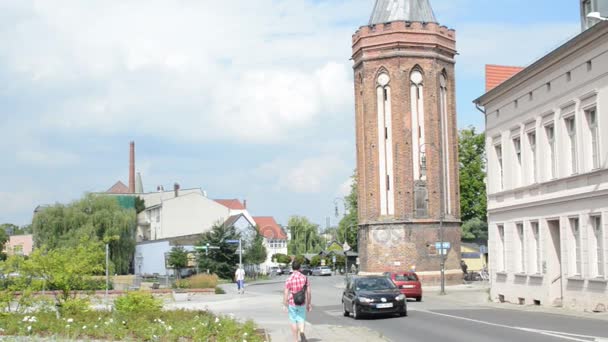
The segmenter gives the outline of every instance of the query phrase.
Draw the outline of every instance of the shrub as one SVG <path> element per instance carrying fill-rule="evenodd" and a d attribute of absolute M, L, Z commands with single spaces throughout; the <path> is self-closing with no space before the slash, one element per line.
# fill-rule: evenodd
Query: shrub
<path fill-rule="evenodd" d="M 196 289 L 200 289 L 215 288 L 218 284 L 218 276 L 214 274 L 198 274 L 188 278 L 189 288 Z"/>
<path fill-rule="evenodd" d="M 143 316 L 150 317 L 158 315 L 162 310 L 163 305 L 162 300 L 153 297 L 153 296 L 150 292 L 142 291 L 133 291 L 121 296 L 114 301 L 115 310 L 118 314 L 128 316 Z"/>
<path fill-rule="evenodd" d="M 72 317 L 77 316 L 89 311 L 90 307 L 90 302 L 88 298 L 71 298 L 61 303 L 59 310 L 60 314 L 64 317 Z"/>
<path fill-rule="evenodd" d="M 215 294 L 224 294 L 226 293 L 221 287 L 217 286 L 215 288 Z"/>

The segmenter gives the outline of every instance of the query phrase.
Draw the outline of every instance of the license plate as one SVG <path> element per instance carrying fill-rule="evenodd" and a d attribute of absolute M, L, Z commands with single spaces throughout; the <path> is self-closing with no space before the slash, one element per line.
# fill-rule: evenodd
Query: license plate
<path fill-rule="evenodd" d="M 407 288 L 407 289 L 416 287 L 413 285 L 403 285 L 402 288 Z"/>
<path fill-rule="evenodd" d="M 391 308 L 393 307 L 393 303 L 384 303 L 382 304 L 378 304 L 377 303 L 376 308 L 382 309 L 380 308 Z"/>

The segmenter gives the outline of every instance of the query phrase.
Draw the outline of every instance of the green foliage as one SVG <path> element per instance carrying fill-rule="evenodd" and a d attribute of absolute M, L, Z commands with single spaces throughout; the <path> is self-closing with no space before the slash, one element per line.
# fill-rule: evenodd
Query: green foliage
<path fill-rule="evenodd" d="M 272 260 L 276 260 L 276 263 L 283 264 L 288 264 L 292 262 L 291 257 L 290 257 L 287 255 L 281 253 L 277 253 L 272 256 Z"/>
<path fill-rule="evenodd" d="M 259 229 L 256 229 L 257 233 L 251 243 L 244 252 L 244 262 L 248 264 L 254 265 L 258 265 L 266 261 L 267 256 L 267 252 L 265 247 L 263 243 L 264 237 L 259 233 Z"/>
<path fill-rule="evenodd" d="M 137 316 L 156 317 L 161 313 L 163 305 L 162 300 L 154 297 L 150 292 L 142 291 L 133 291 L 117 298 L 114 302 L 114 308 L 119 315 L 125 317 L 135 317 Z"/>
<path fill-rule="evenodd" d="M 87 298 L 70 298 L 64 301 L 62 305 L 59 309 L 60 314 L 64 317 L 73 317 L 81 315 L 86 312 L 90 311 L 90 300 Z"/>
<path fill-rule="evenodd" d="M 177 274 L 178 280 L 181 276 L 181 270 L 187 266 L 188 262 L 188 253 L 183 246 L 174 246 L 171 250 L 168 257 L 168 265 L 175 269 Z"/>
<path fill-rule="evenodd" d="M 288 229 L 290 230 L 292 238 L 288 244 L 288 253 L 293 255 L 294 254 L 317 253 L 323 250 L 325 246 L 324 246 L 321 238 L 318 233 L 318 225 L 311 222 L 305 217 L 297 216 L 292 216 L 288 221 Z"/>
<path fill-rule="evenodd" d="M 485 243 L 488 238 L 488 227 L 487 223 L 483 221 L 478 218 L 474 218 L 463 223 L 462 228 L 462 241 Z"/>
<path fill-rule="evenodd" d="M 340 220 L 337 233 L 338 241 L 343 245 L 345 238 L 344 239 L 346 233 L 346 241 L 353 251 L 358 251 L 358 238 L 357 234 L 358 230 L 358 182 L 357 173 L 356 169 L 353 173 L 350 193 L 344 198 L 347 211 L 346 215 Z"/>
<path fill-rule="evenodd" d="M 474 126 L 460 131 L 459 144 L 460 185 L 461 221 L 467 221 L 476 218 L 485 222 L 487 219 L 487 206 L 485 176 L 486 167 L 485 146 L 485 133 L 476 134 Z"/>
<path fill-rule="evenodd" d="M 311 266 L 314 267 L 320 266 L 321 264 L 322 257 L 318 255 L 316 255 L 312 257 L 310 263 Z"/>
<path fill-rule="evenodd" d="M 298 255 L 294 257 L 294 261 L 296 261 L 300 263 L 300 265 L 303 265 L 307 263 L 307 262 L 306 258 L 302 255 Z"/>
<path fill-rule="evenodd" d="M 225 242 L 228 240 L 238 240 L 240 236 L 233 226 L 227 226 L 220 224 L 215 224 L 209 232 L 204 233 L 198 245 L 202 246 L 207 244 L 219 247 L 219 249 L 210 249 L 207 256 L 204 250 L 198 252 L 199 269 L 204 270 L 208 270 L 212 273 L 217 274 L 220 278 L 227 279 L 232 279 L 235 272 L 239 257 L 236 253 L 239 245 L 229 244 Z"/>
<path fill-rule="evenodd" d="M 178 287 L 179 288 L 202 289 L 207 289 L 216 287 L 218 283 L 218 276 L 214 274 L 198 274 L 181 281 L 179 282 L 183 285 Z"/>
<path fill-rule="evenodd" d="M 135 197 L 134 205 L 136 213 L 138 214 L 143 211 L 145 210 L 145 202 L 141 197 L 137 196 L 138 197 Z"/>
<path fill-rule="evenodd" d="M 115 197 L 88 194 L 82 199 L 67 205 L 58 204 L 44 209 L 34 216 L 32 228 L 34 233 L 34 240 L 38 248 L 45 246 L 50 250 L 77 246 L 82 239 L 100 241 L 109 236 L 118 236 L 119 238 L 110 242 L 110 258 L 115 268 L 115 273 L 122 274 L 127 274 L 135 251 L 135 231 L 136 217 L 135 210 L 122 208 Z"/>
<path fill-rule="evenodd" d="M 5 229 L 0 229 L 0 261 L 6 260 L 7 255 L 3 252 L 5 245 L 9 239 L 9 235 L 7 233 Z"/>
<path fill-rule="evenodd" d="M 215 294 L 225 294 L 227 293 L 223 290 L 224 289 L 218 286 L 216 286 L 215 289 Z"/>
<path fill-rule="evenodd" d="M 343 248 L 337 243 L 333 243 L 327 248 L 327 252 L 343 252 Z"/>

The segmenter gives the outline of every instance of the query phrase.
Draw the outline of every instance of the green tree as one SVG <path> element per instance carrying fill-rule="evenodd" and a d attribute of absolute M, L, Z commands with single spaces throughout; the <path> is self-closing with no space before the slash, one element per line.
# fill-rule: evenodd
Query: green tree
<path fill-rule="evenodd" d="M 487 205 L 485 175 L 486 168 L 485 145 L 485 134 L 481 133 L 477 134 L 474 127 L 470 127 L 460 131 L 459 145 L 460 189 L 461 218 L 464 223 L 462 227 L 462 236 L 465 241 L 480 241 L 487 240 Z"/>
<path fill-rule="evenodd" d="M 19 231 L 19 226 L 9 223 L 5 223 L 0 225 L 0 230 L 4 231 L 8 236 L 13 235 L 18 235 L 14 232 Z"/>
<path fill-rule="evenodd" d="M 310 253 L 317 253 L 323 250 L 325 247 L 319 234 L 318 233 L 318 225 L 311 222 L 305 217 L 297 216 L 289 217 L 287 229 L 291 232 L 291 239 L 288 244 L 288 251 L 290 255 Z"/>
<path fill-rule="evenodd" d="M 303 265 L 307 263 L 307 262 L 306 258 L 302 255 L 298 255 L 294 257 L 294 261 L 296 261 L 300 263 L 300 265 Z"/>
<path fill-rule="evenodd" d="M 119 274 L 128 274 L 135 250 L 135 238 L 136 216 L 134 209 L 126 209 L 120 206 L 117 199 L 111 196 L 87 194 L 84 198 L 67 205 L 58 204 L 44 209 L 34 216 L 32 227 L 34 235 L 35 246 L 39 248 L 44 245 L 51 249 L 77 246 L 84 239 L 93 239 L 101 242 L 105 236 L 118 236 L 119 238 L 109 243 L 110 258 L 115 267 L 115 272 Z"/>
<path fill-rule="evenodd" d="M 346 241 L 353 251 L 358 251 L 358 190 L 357 171 L 355 170 L 352 176 L 351 191 L 344 199 L 347 211 L 345 216 L 340 220 L 337 233 L 337 238 L 340 243 L 343 244 L 346 236 Z"/>
<path fill-rule="evenodd" d="M 267 252 L 265 247 L 263 243 L 264 237 L 259 233 L 259 229 L 256 229 L 257 233 L 253 240 L 247 248 L 244 253 L 244 260 L 247 264 L 258 265 L 264 263 L 267 257 Z"/>
<path fill-rule="evenodd" d="M 276 263 L 283 264 L 288 264 L 292 262 L 291 258 L 287 255 L 280 253 L 275 253 L 277 254 L 273 254 L 271 259 L 276 261 Z"/>
<path fill-rule="evenodd" d="M 0 229 L 0 261 L 6 260 L 7 256 L 6 253 L 3 252 L 6 244 L 7 243 L 9 239 L 9 235 L 7 233 L 4 229 Z"/>
<path fill-rule="evenodd" d="M 176 272 L 177 279 L 181 279 L 181 270 L 188 265 L 188 253 L 183 246 L 174 246 L 169 253 L 168 258 L 168 265 L 174 268 Z"/>
<path fill-rule="evenodd" d="M 137 214 L 145 210 L 145 200 L 138 196 L 136 198 L 135 196 L 134 206 Z"/>
<path fill-rule="evenodd" d="M 240 236 L 234 227 L 217 223 L 212 227 L 211 231 L 204 233 L 198 244 L 200 246 L 206 246 L 206 245 L 219 247 L 219 249 L 210 249 L 207 254 L 204 250 L 198 252 L 199 268 L 203 270 L 208 270 L 212 273 L 216 274 L 223 279 L 232 279 L 238 263 L 239 258 L 237 253 L 238 245 L 232 244 L 228 244 L 226 240 L 238 240 Z"/>

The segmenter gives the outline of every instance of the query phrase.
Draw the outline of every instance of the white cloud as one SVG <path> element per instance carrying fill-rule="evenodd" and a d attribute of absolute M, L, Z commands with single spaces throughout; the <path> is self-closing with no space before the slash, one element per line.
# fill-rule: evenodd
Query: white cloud
<path fill-rule="evenodd" d="M 28 189 L 23 189 L 20 191 L 10 192 L 0 191 L 0 208 L 3 216 L 8 216 L 16 214 L 20 214 L 25 212 L 32 213 L 36 206 L 42 204 L 41 199 L 49 197 L 44 192 Z M 23 224 L 21 221 L 14 224 Z"/>
<path fill-rule="evenodd" d="M 80 160 L 78 156 L 72 153 L 64 151 L 48 149 L 49 148 L 37 148 L 31 147 L 29 148 L 23 148 L 17 151 L 16 156 L 17 161 L 40 167 L 63 167 L 76 164 Z"/>
<path fill-rule="evenodd" d="M 339 187 L 336 195 L 339 197 L 344 197 L 350 194 L 351 190 L 351 187 L 353 183 L 353 181 L 352 177 L 350 177 L 342 183 Z"/>

